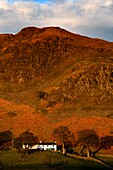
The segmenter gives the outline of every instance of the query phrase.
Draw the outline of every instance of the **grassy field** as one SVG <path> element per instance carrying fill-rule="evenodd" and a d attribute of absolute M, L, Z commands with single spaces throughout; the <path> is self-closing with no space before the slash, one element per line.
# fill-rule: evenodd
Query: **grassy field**
<path fill-rule="evenodd" d="M 77 170 L 106 170 L 108 169 L 95 162 L 86 160 L 71 158 L 67 156 L 61 155 L 63 154 L 47 151 L 41 152 L 41 153 L 37 151 L 37 152 L 32 153 L 29 155 L 24 155 L 20 153 L 17 153 L 17 151 L 12 151 L 8 150 L 10 151 L 0 151 L 0 163 L 1 161 L 0 169 L 4 169 L 13 170 L 11 169 L 18 170 L 39 170 Z"/>
<path fill-rule="evenodd" d="M 98 160 L 99 159 L 107 163 L 111 166 L 113 167 L 113 156 L 109 157 L 111 156 L 106 157 L 108 156 L 98 156 Z"/>

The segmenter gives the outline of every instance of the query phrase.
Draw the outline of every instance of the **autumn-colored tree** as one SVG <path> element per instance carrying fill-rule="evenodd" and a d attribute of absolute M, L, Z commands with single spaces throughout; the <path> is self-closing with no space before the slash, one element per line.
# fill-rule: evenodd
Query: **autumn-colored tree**
<path fill-rule="evenodd" d="M 33 147 L 31 146 L 38 141 L 38 137 L 36 136 L 34 136 L 34 134 L 30 132 L 28 130 L 24 132 L 20 135 L 20 139 L 25 146 L 26 149 L 31 148 L 29 147 Z"/>
<path fill-rule="evenodd" d="M 59 140 L 57 141 L 61 142 L 62 146 L 62 151 L 64 155 L 66 151 L 65 145 L 69 145 L 72 144 L 70 145 L 74 144 L 75 139 L 73 133 L 69 130 L 67 126 L 60 126 L 56 128 L 55 128 L 53 132 L 53 134 L 56 140 Z"/>
<path fill-rule="evenodd" d="M 87 157 L 91 156 L 92 150 L 91 152 L 91 147 L 94 146 L 98 146 L 99 140 L 99 138 L 97 134 L 94 130 L 82 130 L 78 132 L 78 143 L 82 145 L 83 148 L 82 149 L 80 153 L 82 153 L 84 149 L 87 149 Z"/>

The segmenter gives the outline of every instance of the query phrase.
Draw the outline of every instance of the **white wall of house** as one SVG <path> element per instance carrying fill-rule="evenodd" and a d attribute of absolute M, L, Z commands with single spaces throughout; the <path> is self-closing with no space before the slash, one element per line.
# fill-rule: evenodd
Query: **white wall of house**
<path fill-rule="evenodd" d="M 55 143 L 46 143 L 48 144 L 44 143 L 38 143 L 40 144 L 36 144 L 32 145 L 32 147 L 27 146 L 29 145 L 24 145 L 23 143 L 22 148 L 25 149 L 27 148 L 28 149 L 35 149 L 48 150 L 52 150 L 57 151 L 57 144 Z"/>
<path fill-rule="evenodd" d="M 57 145 L 55 144 L 40 144 L 39 147 L 40 148 L 44 150 L 52 150 L 57 151 Z"/>

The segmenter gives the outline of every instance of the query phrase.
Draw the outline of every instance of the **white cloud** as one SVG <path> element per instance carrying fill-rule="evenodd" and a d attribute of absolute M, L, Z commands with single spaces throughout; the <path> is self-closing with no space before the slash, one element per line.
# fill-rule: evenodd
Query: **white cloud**
<path fill-rule="evenodd" d="M 17 32 L 24 27 L 33 25 L 39 27 L 48 26 L 52 25 L 53 26 L 59 26 L 74 32 L 91 36 L 99 37 L 99 33 L 101 28 L 103 28 L 103 36 L 100 35 L 100 38 L 109 39 L 109 37 L 106 31 L 110 30 L 111 33 L 113 33 L 111 28 L 113 27 L 113 0 L 49 0 L 45 3 L 37 0 L 38 1 L 28 0 L 0 0 L 0 32 L 10 32 L 15 33 Z"/>

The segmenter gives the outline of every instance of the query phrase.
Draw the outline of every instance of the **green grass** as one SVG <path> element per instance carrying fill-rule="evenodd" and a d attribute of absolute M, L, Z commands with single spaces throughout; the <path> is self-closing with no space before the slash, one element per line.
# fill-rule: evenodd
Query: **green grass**
<path fill-rule="evenodd" d="M 107 163 L 111 166 L 113 167 L 113 157 L 102 156 L 98 156 L 99 159 Z"/>
<path fill-rule="evenodd" d="M 41 153 L 37 151 L 37 152 L 32 153 L 29 155 L 21 155 L 23 154 L 16 152 L 18 151 L 0 151 L 0 163 L 1 161 L 5 169 L 12 169 L 16 170 L 20 169 L 33 170 L 37 169 L 38 170 L 50 170 L 48 169 L 55 170 L 106 170 L 108 169 L 95 162 L 86 160 L 72 158 L 67 156 L 65 156 L 59 153 L 56 153 L 47 151 L 41 152 Z M 20 158 L 21 156 L 21 160 Z"/>

